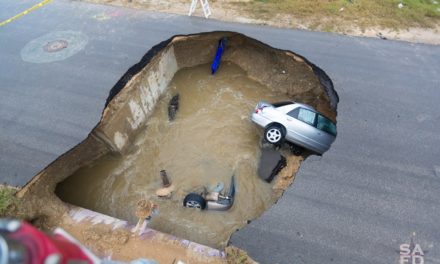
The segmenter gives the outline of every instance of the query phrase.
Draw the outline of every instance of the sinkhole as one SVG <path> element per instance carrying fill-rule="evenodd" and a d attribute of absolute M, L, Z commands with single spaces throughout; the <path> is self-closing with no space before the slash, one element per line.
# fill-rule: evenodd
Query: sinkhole
<path fill-rule="evenodd" d="M 62 201 L 106 214 L 136 224 L 138 203 L 143 200 L 150 201 L 157 206 L 148 222 L 148 227 L 167 233 L 216 248 L 224 248 L 233 232 L 259 216 L 279 199 L 284 191 L 292 182 L 301 162 L 309 153 L 294 157 L 285 146 L 278 150 L 285 158 L 287 164 L 269 184 L 257 175 L 261 164 L 263 131 L 250 121 L 250 115 L 259 101 L 273 102 L 290 100 L 308 104 L 335 121 L 338 97 L 328 76 L 320 69 L 302 57 L 292 52 L 273 48 L 261 42 L 238 33 L 230 32 L 211 32 L 173 37 L 154 47 L 118 81 L 111 91 L 100 121 L 86 140 L 62 156 L 39 175 L 39 179 L 30 183 L 53 190 Z M 183 207 L 184 196 L 201 188 L 211 190 L 220 186 L 229 187 L 232 174 L 234 175 L 236 191 L 234 203 L 228 211 L 201 210 Z M 215 74 L 211 74 L 210 64 L 215 56 L 219 40 L 226 37 L 227 41 L 219 69 Z M 157 196 L 157 191 L 164 187 L 160 171 L 165 171 L 173 186 L 173 192 L 165 198 Z M 178 95 L 178 107 L 171 121 L 169 115 L 170 101 Z"/>

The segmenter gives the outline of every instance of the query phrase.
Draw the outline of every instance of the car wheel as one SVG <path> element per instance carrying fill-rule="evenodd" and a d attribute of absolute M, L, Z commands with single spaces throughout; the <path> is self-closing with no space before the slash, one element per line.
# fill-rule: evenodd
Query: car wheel
<path fill-rule="evenodd" d="M 184 198 L 184 202 L 183 203 L 184 207 L 200 209 L 202 210 L 206 208 L 206 201 L 201 195 L 194 193 L 190 193 Z"/>
<path fill-rule="evenodd" d="M 281 143 L 284 138 L 284 133 L 281 127 L 277 125 L 270 125 L 265 131 L 265 138 L 269 143 L 273 144 L 277 144 Z"/>

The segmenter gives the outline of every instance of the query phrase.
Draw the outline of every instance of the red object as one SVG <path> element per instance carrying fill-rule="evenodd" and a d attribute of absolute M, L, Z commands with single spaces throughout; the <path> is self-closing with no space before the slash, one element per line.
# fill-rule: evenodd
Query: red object
<path fill-rule="evenodd" d="M 59 263 L 66 264 L 72 261 L 79 261 L 82 263 L 94 263 L 81 248 L 80 246 L 65 238 L 64 236 L 57 234 L 50 236 L 38 230 L 28 223 L 23 222 L 17 231 L 8 234 L 8 239 L 17 241 L 27 248 L 28 256 L 26 264 L 40 264 L 45 263 L 46 260 L 53 258 L 53 263 Z"/>

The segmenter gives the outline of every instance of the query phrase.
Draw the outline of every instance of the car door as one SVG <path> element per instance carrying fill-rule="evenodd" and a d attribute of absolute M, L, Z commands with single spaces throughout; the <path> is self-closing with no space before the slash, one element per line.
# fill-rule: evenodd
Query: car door
<path fill-rule="evenodd" d="M 287 140 L 291 141 L 300 145 L 306 148 L 319 152 L 325 151 L 328 147 L 324 144 L 322 144 L 322 140 L 323 132 L 317 129 L 315 126 L 318 114 L 310 109 L 299 107 L 287 113 L 286 118 L 287 119 L 286 126 L 288 132 L 286 136 Z"/>

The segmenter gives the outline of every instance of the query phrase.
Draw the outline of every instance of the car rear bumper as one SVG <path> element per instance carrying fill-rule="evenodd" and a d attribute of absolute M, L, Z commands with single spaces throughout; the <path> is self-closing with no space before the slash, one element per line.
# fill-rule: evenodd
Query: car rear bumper
<path fill-rule="evenodd" d="M 252 113 L 251 118 L 251 119 L 253 122 L 261 127 L 265 128 L 267 125 L 271 123 L 271 120 L 267 119 L 267 118 L 260 114 L 254 113 Z"/>

